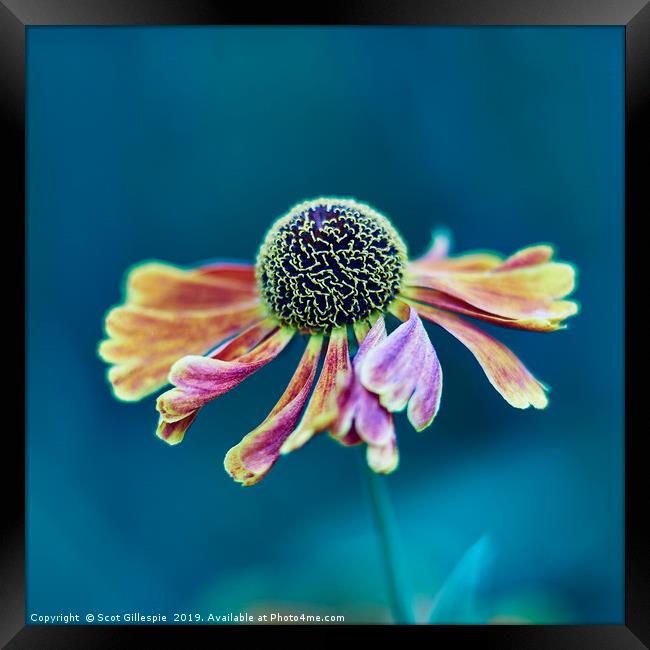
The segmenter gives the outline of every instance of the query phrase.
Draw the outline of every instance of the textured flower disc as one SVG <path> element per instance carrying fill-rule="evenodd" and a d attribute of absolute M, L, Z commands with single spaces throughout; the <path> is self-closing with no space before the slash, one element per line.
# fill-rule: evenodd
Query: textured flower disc
<path fill-rule="evenodd" d="M 385 217 L 370 207 L 348 199 L 322 198 L 297 205 L 271 227 L 259 251 L 256 270 L 262 296 L 271 312 L 284 324 L 300 329 L 315 331 L 326 331 L 334 327 L 364 319 L 377 310 L 383 310 L 399 290 L 407 258 L 405 245 L 396 231 Z"/>

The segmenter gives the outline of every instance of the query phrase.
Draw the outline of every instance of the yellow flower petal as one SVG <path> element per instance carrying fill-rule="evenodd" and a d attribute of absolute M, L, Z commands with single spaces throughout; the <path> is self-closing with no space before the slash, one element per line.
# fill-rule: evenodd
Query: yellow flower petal
<path fill-rule="evenodd" d="M 510 349 L 468 321 L 453 314 L 424 305 L 413 305 L 421 316 L 441 326 L 463 343 L 477 359 L 489 380 L 495 388 L 511 406 L 522 409 L 531 406 L 541 409 L 546 407 L 548 403 L 545 386 L 534 377 Z"/>
<path fill-rule="evenodd" d="M 97 352 L 103 360 L 116 365 L 109 369 L 108 377 L 117 398 L 127 401 L 139 400 L 166 385 L 168 372 L 175 361 L 188 354 L 204 354 L 228 337 L 262 318 L 262 311 L 258 305 L 249 305 L 233 309 L 223 308 L 177 313 L 167 312 L 129 304 L 113 308 L 106 317 L 105 326 L 109 338 L 101 342 Z"/>

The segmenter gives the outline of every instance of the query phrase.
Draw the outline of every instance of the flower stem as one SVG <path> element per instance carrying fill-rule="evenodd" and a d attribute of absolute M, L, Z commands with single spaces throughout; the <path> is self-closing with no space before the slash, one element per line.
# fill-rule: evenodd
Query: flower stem
<path fill-rule="evenodd" d="M 377 532 L 383 558 L 390 596 L 392 613 L 396 623 L 414 623 L 412 599 L 402 554 L 401 553 L 396 524 L 386 484 L 386 478 L 377 474 L 366 466 L 366 471 L 373 513 Z"/>

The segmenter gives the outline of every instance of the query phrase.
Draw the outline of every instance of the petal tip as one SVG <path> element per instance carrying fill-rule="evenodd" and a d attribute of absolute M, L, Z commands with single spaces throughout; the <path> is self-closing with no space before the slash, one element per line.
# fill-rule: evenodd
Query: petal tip
<path fill-rule="evenodd" d="M 394 472 L 398 469 L 399 465 L 399 457 L 397 454 L 393 460 L 386 464 L 380 464 L 374 463 L 372 464 L 368 463 L 371 470 L 377 474 L 384 475 L 388 475 Z"/>
<path fill-rule="evenodd" d="M 399 452 L 394 440 L 387 445 L 379 446 L 368 444 L 366 450 L 366 458 L 369 468 L 377 474 L 389 474 L 395 471 L 399 464 Z"/>
<path fill-rule="evenodd" d="M 249 487 L 261 480 L 262 476 L 256 475 L 245 467 L 241 459 L 239 451 L 239 444 L 231 448 L 226 454 L 224 458 L 224 468 L 226 473 L 230 475 L 232 479 L 243 487 Z"/>
<path fill-rule="evenodd" d="M 156 437 L 165 443 L 170 446 L 175 446 L 179 444 L 183 441 L 186 432 L 194 417 L 189 420 L 189 422 L 177 423 L 168 423 L 161 418 L 159 420 L 158 426 L 155 432 Z"/>
<path fill-rule="evenodd" d="M 143 384 L 136 386 L 131 383 L 126 383 L 122 382 L 124 369 L 119 366 L 113 366 L 107 370 L 106 376 L 113 396 L 117 401 L 128 403 L 138 402 L 147 397 L 158 389 L 159 385 L 150 386 Z"/>
<path fill-rule="evenodd" d="M 162 441 L 169 446 L 176 446 L 182 442 L 184 436 L 171 437 L 167 438 L 163 435 L 160 434 L 157 429 L 156 433 L 156 437 Z"/>
<path fill-rule="evenodd" d="M 112 361 L 110 353 L 107 348 L 110 348 L 110 338 L 106 338 L 101 340 L 97 343 L 96 350 L 96 354 L 99 359 L 107 363 L 111 363 Z"/>
<path fill-rule="evenodd" d="M 435 414 L 426 421 L 422 423 L 417 422 L 411 415 L 408 415 L 409 422 L 417 433 L 419 433 L 425 430 L 431 426 L 435 419 L 437 414 Z"/>
<path fill-rule="evenodd" d="M 111 384 L 111 392 L 114 398 L 118 401 L 127 403 L 131 403 L 139 401 L 143 398 L 120 388 L 116 387 Z"/>

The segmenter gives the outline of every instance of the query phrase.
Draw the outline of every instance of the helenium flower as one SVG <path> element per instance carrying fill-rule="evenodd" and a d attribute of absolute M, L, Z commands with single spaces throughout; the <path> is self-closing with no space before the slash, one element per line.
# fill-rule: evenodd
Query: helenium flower
<path fill-rule="evenodd" d="M 225 454 L 225 468 L 235 480 L 247 486 L 261 481 L 282 454 L 297 449 L 325 430 L 342 445 L 366 445 L 369 468 L 381 474 L 395 470 L 398 460 L 393 413 L 406 409 L 409 421 L 418 432 L 431 425 L 439 409 L 442 390 L 442 368 L 420 318 L 433 322 L 461 341 L 477 359 L 494 388 L 515 408 L 547 407 L 547 389 L 506 346 L 479 328 L 474 320 L 531 331 L 550 332 L 561 328 L 563 320 L 577 313 L 577 303 L 563 299 L 574 290 L 575 272 L 571 264 L 555 262 L 551 245 L 529 246 L 508 257 L 482 251 L 450 257 L 448 236 L 437 234 L 425 255 L 409 261 L 405 243 L 386 217 L 369 206 L 350 199 L 321 198 L 298 204 L 272 225 L 261 246 L 255 265 L 218 263 L 184 269 L 158 262 L 143 263 L 129 272 L 124 304 L 111 309 L 105 320 L 107 339 L 100 343 L 99 356 L 112 365 L 107 375 L 118 399 L 136 401 L 171 383 L 174 387 L 158 396 L 159 423 L 156 435 L 171 445 L 179 443 L 203 406 L 231 389 L 279 355 L 295 335 L 304 335 L 309 340 L 291 381 L 268 417 Z M 359 347 L 351 359 L 348 337 L 352 333 Z M 385 318 L 395 318 L 402 323 L 388 333 Z M 316 380 L 320 356 L 324 363 Z"/>

